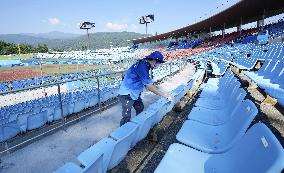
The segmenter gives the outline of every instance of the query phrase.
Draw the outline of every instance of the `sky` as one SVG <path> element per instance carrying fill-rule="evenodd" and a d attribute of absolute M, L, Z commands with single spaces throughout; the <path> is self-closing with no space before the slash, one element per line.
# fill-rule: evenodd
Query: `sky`
<path fill-rule="evenodd" d="M 99 32 L 110 32 L 131 31 L 141 33 L 145 33 L 145 25 L 139 24 L 139 18 L 144 15 L 155 14 L 155 22 L 148 24 L 148 33 L 153 34 L 157 33 L 159 34 L 170 31 L 192 24 L 209 17 L 225 9 L 240 1 L 238 0 L 141 0 L 137 1 L 133 0 L 2 0 L 0 8 L 0 19 L 1 25 L 0 30 L 0 34 L 36 33 L 44 33 L 54 31 L 59 31 L 69 33 L 83 34 L 86 32 L 79 29 L 80 23 L 85 21 L 94 22 L 96 27 L 90 31 L 90 33 Z"/>

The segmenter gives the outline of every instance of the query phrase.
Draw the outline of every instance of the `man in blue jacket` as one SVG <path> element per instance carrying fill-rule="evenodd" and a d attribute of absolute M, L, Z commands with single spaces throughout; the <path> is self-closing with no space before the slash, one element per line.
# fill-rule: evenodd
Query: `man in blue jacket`
<path fill-rule="evenodd" d="M 172 100 L 171 95 L 168 93 L 161 91 L 154 85 L 150 76 L 150 69 L 152 69 L 159 65 L 159 64 L 164 63 L 164 57 L 159 51 L 155 51 L 150 54 L 143 59 L 139 60 L 134 64 L 130 67 L 126 73 L 119 90 L 119 99 L 122 104 L 122 118 L 120 122 L 120 126 L 121 126 L 130 120 L 131 116 L 132 105 L 136 111 L 136 116 L 143 111 L 144 107 L 141 97 L 141 93 L 143 90 L 144 86 L 149 90 L 158 95 Z"/>

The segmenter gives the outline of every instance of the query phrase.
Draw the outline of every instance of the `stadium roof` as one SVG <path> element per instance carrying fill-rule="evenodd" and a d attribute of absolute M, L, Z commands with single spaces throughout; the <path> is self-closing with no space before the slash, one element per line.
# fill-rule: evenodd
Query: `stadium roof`
<path fill-rule="evenodd" d="M 284 0 L 241 0 L 241 1 L 219 13 L 199 22 L 182 28 L 169 32 L 154 36 L 133 40 L 132 40 L 134 44 L 136 44 L 153 41 L 166 39 L 170 37 L 177 38 L 182 36 L 186 36 L 190 33 L 199 32 L 210 32 L 210 26 L 212 32 L 222 30 L 224 27 L 224 23 L 226 29 L 229 28 L 240 26 L 241 23 L 244 24 L 250 23 L 259 20 L 263 19 L 263 14 L 265 18 L 273 16 L 284 12 Z"/>

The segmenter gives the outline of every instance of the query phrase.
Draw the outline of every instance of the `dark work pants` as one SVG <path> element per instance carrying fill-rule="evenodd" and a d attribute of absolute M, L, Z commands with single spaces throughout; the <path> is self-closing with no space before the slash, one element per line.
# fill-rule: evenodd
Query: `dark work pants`
<path fill-rule="evenodd" d="M 131 113 L 132 105 L 136 111 L 136 115 L 137 115 L 143 111 L 144 107 L 144 105 L 140 96 L 139 97 L 137 100 L 133 100 L 130 96 L 131 95 L 118 95 L 119 99 L 122 105 L 122 118 L 120 122 L 120 126 L 121 126 L 126 123 L 130 121 L 131 117 Z"/>

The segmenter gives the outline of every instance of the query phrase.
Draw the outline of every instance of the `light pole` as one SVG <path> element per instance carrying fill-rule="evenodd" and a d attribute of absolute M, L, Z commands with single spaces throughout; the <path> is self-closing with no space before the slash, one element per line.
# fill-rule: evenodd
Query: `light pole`
<path fill-rule="evenodd" d="M 148 15 L 140 17 L 139 22 L 141 24 L 146 24 L 146 35 L 147 33 L 147 27 L 148 23 L 150 23 L 154 21 L 154 15 L 152 14 L 150 15 Z"/>
<path fill-rule="evenodd" d="M 87 37 L 88 41 L 86 42 L 88 42 L 87 47 L 89 51 L 90 47 L 90 41 L 89 34 L 88 30 L 95 27 L 95 23 L 87 22 L 83 22 L 82 24 L 81 22 L 80 29 L 86 29 L 87 33 Z"/>

